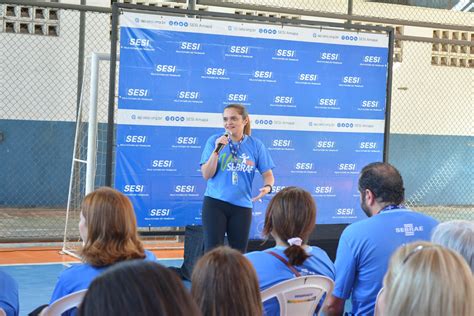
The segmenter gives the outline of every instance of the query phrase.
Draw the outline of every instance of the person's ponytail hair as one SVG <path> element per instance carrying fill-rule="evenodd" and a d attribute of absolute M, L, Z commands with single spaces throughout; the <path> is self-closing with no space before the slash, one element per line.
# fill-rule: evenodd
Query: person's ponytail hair
<path fill-rule="evenodd" d="M 303 247 L 307 243 L 310 234 L 314 229 L 316 218 L 316 205 L 310 193 L 298 187 L 286 187 L 277 193 L 270 202 L 266 211 L 263 233 L 267 236 L 271 234 L 289 245 L 289 246 L 284 252 L 288 258 L 291 265 L 301 265 L 309 256 Z M 293 243 L 292 245 L 288 244 L 288 240 L 296 237 L 300 238 L 302 243 L 301 246 Z"/>
<path fill-rule="evenodd" d="M 242 116 L 243 120 L 248 119 L 248 121 L 246 125 L 244 127 L 244 131 L 242 132 L 246 135 L 250 136 L 251 134 L 251 127 L 249 115 L 247 110 L 244 105 L 238 104 L 228 104 L 223 110 L 231 108 L 234 109 Z"/>
<path fill-rule="evenodd" d="M 284 252 L 286 256 L 287 256 L 289 260 L 287 261 L 292 265 L 299 265 L 303 264 L 306 259 L 310 257 L 306 252 L 302 246 L 294 245 L 292 245 L 287 248 L 286 248 Z"/>

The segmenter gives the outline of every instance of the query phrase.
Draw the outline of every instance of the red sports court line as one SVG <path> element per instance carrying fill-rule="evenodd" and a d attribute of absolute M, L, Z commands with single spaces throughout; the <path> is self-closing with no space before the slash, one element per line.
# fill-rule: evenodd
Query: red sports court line
<path fill-rule="evenodd" d="M 77 259 L 69 255 L 61 253 L 61 248 L 57 247 L 34 247 L 30 248 L 0 248 L 0 265 L 17 264 L 55 263 L 61 263 L 80 262 Z M 182 259 L 184 254 L 184 249 L 158 249 L 155 247 L 148 247 L 148 244 L 145 248 L 150 250 L 160 259 Z M 182 244 L 177 244 L 176 246 L 182 246 Z M 171 247 L 173 246 L 167 244 L 166 246 Z"/>

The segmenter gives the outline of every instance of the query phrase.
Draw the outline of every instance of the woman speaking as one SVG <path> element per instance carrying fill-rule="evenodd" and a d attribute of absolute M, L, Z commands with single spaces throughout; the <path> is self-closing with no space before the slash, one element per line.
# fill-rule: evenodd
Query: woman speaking
<path fill-rule="evenodd" d="M 223 114 L 223 122 L 226 133 L 214 135 L 209 138 L 201 157 L 201 172 L 207 183 L 202 210 L 202 216 L 205 252 L 224 243 L 225 232 L 230 246 L 242 252 L 246 251 L 252 216 L 252 202 L 259 200 L 265 195 L 271 192 L 274 181 L 273 172 L 274 164 L 267 149 L 260 140 L 250 136 L 250 124 L 247 110 L 243 105 L 231 104 L 225 107 Z M 253 178 L 257 169 L 262 176 L 264 185 L 260 188 L 260 193 L 255 197 L 251 197 Z"/>

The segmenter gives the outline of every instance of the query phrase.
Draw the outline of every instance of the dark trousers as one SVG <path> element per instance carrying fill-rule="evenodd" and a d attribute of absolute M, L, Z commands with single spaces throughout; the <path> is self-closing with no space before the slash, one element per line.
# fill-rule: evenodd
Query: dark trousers
<path fill-rule="evenodd" d="M 202 219 L 204 238 L 204 247 L 206 252 L 213 248 L 224 244 L 224 238 L 226 231 L 229 246 L 244 253 L 246 252 L 252 216 L 252 209 L 238 206 L 216 199 L 205 196 L 204 198 L 202 212 Z"/>

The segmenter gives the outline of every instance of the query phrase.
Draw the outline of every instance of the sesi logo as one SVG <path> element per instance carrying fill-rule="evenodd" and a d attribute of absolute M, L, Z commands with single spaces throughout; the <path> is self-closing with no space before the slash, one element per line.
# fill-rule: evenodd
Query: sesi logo
<path fill-rule="evenodd" d="M 125 138 L 125 142 L 128 143 L 145 143 L 147 140 L 147 136 L 137 135 L 127 135 Z"/>
<path fill-rule="evenodd" d="M 246 94 L 228 94 L 228 96 L 227 100 L 230 101 L 239 102 L 243 102 L 248 100 L 248 95 Z"/>
<path fill-rule="evenodd" d="M 338 61 L 340 59 L 340 55 L 337 53 L 332 53 L 324 52 L 320 54 L 320 58 L 321 60 Z"/>
<path fill-rule="evenodd" d="M 366 63 L 381 63 L 381 57 L 379 56 L 364 56 L 363 62 L 364 61 Z"/>
<path fill-rule="evenodd" d="M 269 79 L 271 79 L 273 76 L 273 72 L 269 71 L 255 71 L 254 74 L 254 78 Z"/>
<path fill-rule="evenodd" d="M 130 38 L 129 43 L 129 45 L 137 47 L 149 47 L 150 45 L 150 40 L 146 39 Z"/>
<path fill-rule="evenodd" d="M 171 209 L 151 209 L 150 212 L 150 216 L 170 216 L 171 212 Z"/>
<path fill-rule="evenodd" d="M 276 139 L 272 141 L 272 146 L 275 147 L 290 147 L 291 145 L 291 140 L 285 139 Z"/>
<path fill-rule="evenodd" d="M 229 51 L 230 53 L 239 54 L 248 54 L 250 49 L 248 46 L 230 46 Z"/>
<path fill-rule="evenodd" d="M 167 73 L 175 73 L 176 71 L 176 66 L 174 65 L 164 65 L 160 64 L 156 66 L 156 72 Z"/>
<path fill-rule="evenodd" d="M 313 170 L 313 163 L 299 162 L 295 164 L 295 169 L 298 170 Z"/>
<path fill-rule="evenodd" d="M 291 104 L 293 101 L 293 97 L 285 96 L 276 96 L 274 99 L 274 103 L 281 104 Z"/>
<path fill-rule="evenodd" d="M 343 79 L 343 83 L 350 84 L 360 84 L 361 82 L 361 77 L 351 76 L 344 76 Z"/>
<path fill-rule="evenodd" d="M 278 49 L 275 51 L 275 55 L 279 57 L 294 57 L 296 55 L 296 51 L 294 50 Z"/>
<path fill-rule="evenodd" d="M 206 68 L 206 75 L 220 76 L 224 76 L 226 73 L 226 69 L 224 68 L 214 68 L 210 67 L 212 68 Z"/>
<path fill-rule="evenodd" d="M 318 148 L 335 148 L 335 141 L 319 141 L 318 140 L 316 148 L 317 147 Z"/>
<path fill-rule="evenodd" d="M 376 149 L 377 147 L 377 143 L 375 142 L 360 142 L 359 147 L 361 149 Z"/>
<path fill-rule="evenodd" d="M 346 163 L 342 163 L 338 165 L 338 170 L 343 171 L 355 171 L 356 169 L 356 164 L 352 163 L 353 164 Z"/>
<path fill-rule="evenodd" d="M 191 193 L 196 192 L 196 186 L 194 185 L 176 185 L 174 191 L 174 192 L 179 193 Z"/>
<path fill-rule="evenodd" d="M 336 215 L 354 215 L 354 208 L 338 208 L 336 211 Z"/>
<path fill-rule="evenodd" d="M 178 137 L 176 141 L 177 144 L 183 144 L 190 145 L 197 144 L 198 137 Z"/>
<path fill-rule="evenodd" d="M 319 193 L 320 194 L 324 193 L 325 194 L 332 193 L 333 191 L 333 187 L 331 186 L 316 186 L 314 190 L 315 193 Z"/>
<path fill-rule="evenodd" d="M 140 193 L 144 192 L 145 187 L 143 186 L 145 185 L 125 185 L 124 188 L 123 192 L 128 193 Z"/>
<path fill-rule="evenodd" d="M 172 167 L 173 163 L 173 161 L 171 160 L 152 160 L 151 165 L 155 168 L 168 168 Z"/>
<path fill-rule="evenodd" d="M 299 80 L 302 81 L 317 81 L 318 77 L 318 75 L 316 74 L 304 73 L 300 73 L 298 77 Z"/>
<path fill-rule="evenodd" d="M 319 99 L 319 105 L 322 106 L 336 106 L 337 104 L 337 99 L 333 98 L 323 98 Z"/>
<path fill-rule="evenodd" d="M 127 90 L 127 96 L 144 97 L 149 96 L 149 90 L 145 89 L 138 89 L 132 88 Z"/>
<path fill-rule="evenodd" d="M 194 51 L 201 50 L 201 43 L 185 42 L 181 42 L 180 47 L 183 50 L 190 50 Z"/>
<path fill-rule="evenodd" d="M 379 101 L 373 100 L 364 100 L 361 102 L 361 106 L 367 108 L 378 108 L 379 104 Z"/>
<path fill-rule="evenodd" d="M 198 99 L 199 97 L 199 92 L 195 91 L 180 91 L 178 94 L 178 98 L 181 99 Z"/>

